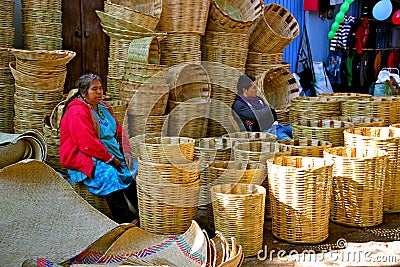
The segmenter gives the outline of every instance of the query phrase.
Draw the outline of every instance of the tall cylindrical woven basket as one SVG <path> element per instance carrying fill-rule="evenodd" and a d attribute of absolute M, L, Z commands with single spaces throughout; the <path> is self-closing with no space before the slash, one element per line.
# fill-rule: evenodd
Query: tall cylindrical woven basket
<path fill-rule="evenodd" d="M 356 148 L 346 147 L 335 147 L 324 150 L 324 157 L 334 161 L 333 176 L 331 211 L 331 219 L 332 221 L 352 226 L 363 227 L 375 226 L 383 222 L 383 206 L 384 184 L 386 175 L 387 159 L 387 152 L 369 147 L 360 147 Z"/>
<path fill-rule="evenodd" d="M 388 154 L 388 161 L 384 186 L 383 212 L 385 213 L 400 212 L 400 171 L 398 167 L 399 163 L 400 132 L 400 129 L 387 127 L 358 127 L 356 128 L 346 129 L 344 132 L 344 142 L 346 146 L 353 147 L 372 147 L 386 151 Z"/>
<path fill-rule="evenodd" d="M 233 236 L 242 245 L 245 257 L 256 255 L 262 247 L 263 239 L 263 235 L 264 217 L 265 189 L 259 185 L 247 184 L 224 184 L 222 185 L 216 185 L 211 188 L 211 196 L 213 203 L 213 208 L 215 225 L 215 229 L 221 232 L 226 236 Z"/>
<path fill-rule="evenodd" d="M 332 147 L 331 143 L 327 141 L 315 139 L 299 138 L 293 138 L 295 139 L 285 140 L 279 140 L 278 142 L 287 146 L 290 147 L 292 157 L 293 156 L 318 157 L 323 157 L 323 151 L 328 148 Z"/>
<path fill-rule="evenodd" d="M 332 171 L 333 161 L 321 158 L 293 156 L 285 157 L 276 157 L 267 161 L 268 169 L 268 175 L 272 213 L 272 231 L 273 235 L 280 239 L 293 243 L 319 243 L 324 241 L 329 236 L 329 227 L 330 205 L 332 190 Z"/>
<path fill-rule="evenodd" d="M 323 97 L 299 97 L 292 99 L 291 103 L 289 116 L 291 122 L 297 121 L 301 119 L 307 119 L 314 120 L 318 119 L 323 120 L 327 119 L 329 117 L 336 117 L 341 115 L 341 102 L 335 98 Z"/>

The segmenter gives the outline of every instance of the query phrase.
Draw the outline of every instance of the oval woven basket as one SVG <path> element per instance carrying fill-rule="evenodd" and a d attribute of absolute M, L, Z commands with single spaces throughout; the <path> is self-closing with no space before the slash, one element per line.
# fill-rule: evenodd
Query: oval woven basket
<path fill-rule="evenodd" d="M 160 48 L 160 44 L 158 38 L 153 36 L 149 36 L 151 37 L 146 37 L 133 39 L 130 43 L 128 50 L 128 62 L 135 62 L 145 64 L 159 64 L 160 62 L 161 53 Z"/>
<path fill-rule="evenodd" d="M 383 212 L 385 213 L 400 212 L 400 180 L 398 179 L 400 172 L 399 167 L 400 129 L 388 127 L 357 127 L 344 130 L 344 144 L 349 147 L 371 147 L 383 150 L 388 153 L 388 162 L 384 187 Z"/>
<path fill-rule="evenodd" d="M 333 161 L 324 158 L 293 156 L 287 157 L 276 157 L 267 161 L 268 171 L 269 193 L 272 211 L 272 234 L 278 238 L 293 243 L 308 243 L 313 244 L 322 242 L 328 238 L 329 232 L 329 225 L 330 207 L 332 191 L 332 175 Z"/>
<path fill-rule="evenodd" d="M 33 61 L 32 64 L 38 63 L 41 64 L 52 63 L 56 63 L 56 65 L 60 65 L 68 63 L 76 54 L 75 52 L 67 50 L 30 50 L 11 48 L 10 51 L 17 59 Z"/>
<path fill-rule="evenodd" d="M 96 13 L 100 20 L 103 25 L 124 30 L 136 32 L 152 32 L 151 30 L 143 27 L 135 22 L 132 22 L 120 17 L 103 12 L 99 10 L 95 10 Z"/>
<path fill-rule="evenodd" d="M 227 143 L 231 145 L 232 147 L 237 143 L 254 141 L 275 142 L 277 137 L 273 134 L 264 132 L 236 132 L 232 133 L 228 133 L 223 135 L 222 138 L 225 139 Z"/>
<path fill-rule="evenodd" d="M 265 189 L 261 186 L 250 184 L 225 184 L 221 185 L 216 185 L 211 188 L 211 193 L 215 225 L 215 229 L 227 236 L 234 237 L 242 245 L 245 257 L 256 255 L 262 247 L 263 239 L 264 213 L 265 207 Z"/>
<path fill-rule="evenodd" d="M 290 147 L 292 157 L 293 156 L 316 157 L 323 157 L 323 153 L 325 149 L 332 147 L 332 143 L 331 143 L 327 141 L 315 139 L 299 138 L 293 138 L 295 139 L 285 140 L 279 140 L 278 142 L 287 146 Z"/>
<path fill-rule="evenodd" d="M 291 12 L 279 4 L 267 4 L 264 8 L 262 13 L 257 20 L 253 29 L 250 35 L 249 49 L 254 51 L 266 53 L 281 53 L 292 41 L 298 37 L 300 30 L 298 22 Z"/>
<path fill-rule="evenodd" d="M 126 7 L 132 10 L 136 10 L 150 15 L 155 17 L 160 18 L 162 10 L 162 7 L 161 0 L 137 0 L 133 1 L 129 0 L 112 0 L 111 3 Z"/>
<path fill-rule="evenodd" d="M 252 161 L 259 162 L 266 164 L 267 160 L 275 156 L 291 155 L 290 147 L 285 145 L 274 142 L 253 141 L 249 142 L 239 143 L 235 144 L 232 149 L 235 160 L 242 162 Z"/>
<path fill-rule="evenodd" d="M 262 1 L 254 0 L 211 0 L 211 4 L 209 13 L 209 17 L 207 23 L 207 30 L 219 32 L 239 33 L 243 33 L 248 34 L 256 19 L 261 13 L 264 6 Z"/>
<path fill-rule="evenodd" d="M 291 100 L 290 112 L 289 116 L 291 121 L 297 121 L 303 119 L 308 119 L 313 120 L 317 119 L 324 120 L 330 117 L 337 117 L 341 115 L 341 102 L 337 98 L 323 97 L 302 97 L 297 97 Z"/>
<path fill-rule="evenodd" d="M 333 190 L 331 206 L 331 220 L 335 222 L 351 226 L 364 227 L 375 226 L 383 222 L 383 208 L 384 184 L 386 175 L 387 157 L 387 152 L 375 148 L 367 147 L 335 147 L 324 150 L 324 157 L 334 161 L 333 172 Z"/>

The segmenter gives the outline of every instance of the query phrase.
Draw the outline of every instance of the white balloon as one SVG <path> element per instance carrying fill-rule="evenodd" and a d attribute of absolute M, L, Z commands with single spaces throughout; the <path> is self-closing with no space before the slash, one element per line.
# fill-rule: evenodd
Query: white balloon
<path fill-rule="evenodd" d="M 377 20 L 381 21 L 386 19 L 389 18 L 392 12 L 393 8 L 392 4 L 390 0 L 382 0 L 375 4 L 375 5 L 372 11 L 373 17 Z"/>

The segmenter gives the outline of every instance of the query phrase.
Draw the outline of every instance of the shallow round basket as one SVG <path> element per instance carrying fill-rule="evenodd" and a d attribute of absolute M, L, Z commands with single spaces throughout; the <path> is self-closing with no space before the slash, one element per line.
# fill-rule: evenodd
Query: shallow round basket
<path fill-rule="evenodd" d="M 250 40 L 249 49 L 259 52 L 268 53 L 281 53 L 292 41 L 298 37 L 300 30 L 298 22 L 291 12 L 279 4 L 267 4 L 264 8 L 262 13 L 257 20 L 253 29 L 250 35 Z"/>
<path fill-rule="evenodd" d="M 384 187 L 383 210 L 384 213 L 400 212 L 400 179 L 398 179 L 400 174 L 399 165 L 400 132 L 400 129 L 389 127 L 357 127 L 344 130 L 344 145 L 350 147 L 371 147 L 383 150 L 387 152 L 388 162 L 386 170 L 386 175 Z"/>
<path fill-rule="evenodd" d="M 211 4 L 207 24 L 207 30 L 218 32 L 241 33 L 248 34 L 256 19 L 262 12 L 264 6 L 262 1 L 256 1 L 246 0 L 242 1 L 238 0 L 211 0 Z"/>
<path fill-rule="evenodd" d="M 76 52 L 67 50 L 32 50 L 16 49 L 14 48 L 9 51 L 14 55 L 17 60 L 17 68 L 18 66 L 18 62 L 33 65 L 36 67 L 40 66 L 45 67 L 52 67 L 61 66 L 66 64 L 70 61 L 76 56 Z"/>
<path fill-rule="evenodd" d="M 138 0 L 134 1 L 126 0 L 113 0 L 108 2 L 114 3 L 118 5 L 126 7 L 132 10 L 136 10 L 153 16 L 159 18 L 161 14 L 162 10 L 162 5 L 161 0 Z"/>
<path fill-rule="evenodd" d="M 128 50 L 128 62 L 135 62 L 145 64 L 159 64 L 160 62 L 161 53 L 160 48 L 160 44 L 158 38 L 153 36 L 145 37 L 133 39 L 130 43 Z"/>
<path fill-rule="evenodd" d="M 352 123 L 355 127 L 383 127 L 385 123 L 383 119 L 382 118 L 378 118 L 365 116 L 340 116 L 336 117 L 330 117 L 326 119 L 332 120 L 336 120 L 341 121 L 348 122 Z"/>
<path fill-rule="evenodd" d="M 188 33 L 169 33 L 161 43 L 161 64 L 166 65 L 170 67 L 180 64 L 186 63 L 201 62 L 201 35 L 194 33 L 190 32 Z"/>
<path fill-rule="evenodd" d="M 247 142 L 254 141 L 275 142 L 277 137 L 276 135 L 270 133 L 262 132 L 236 132 L 232 133 L 228 133 L 223 135 L 222 138 L 226 140 L 226 142 L 232 146 L 232 147 L 237 143 Z"/>
<path fill-rule="evenodd" d="M 135 22 L 132 22 L 118 16 L 112 15 L 99 10 L 95 10 L 95 11 L 101 22 L 101 24 L 111 27 L 117 28 L 129 31 L 140 32 L 152 32 L 152 30 L 146 28 L 140 25 Z M 140 12 L 137 13 L 140 14 Z"/>
<path fill-rule="evenodd" d="M 265 190 L 262 186 L 251 184 L 223 184 L 211 187 L 211 194 L 215 226 L 215 230 L 220 232 L 224 235 L 234 237 L 242 245 L 245 257 L 256 255 L 262 247 L 263 239 L 263 234 L 265 202 Z"/>
<path fill-rule="evenodd" d="M 289 97 L 292 92 L 299 90 L 296 80 L 290 71 L 285 67 L 279 66 L 267 70 L 260 74 L 256 76 L 256 82 L 257 86 L 264 94 L 270 106 L 276 109 L 284 109 L 288 108 L 292 104 Z"/>
<path fill-rule="evenodd" d="M 264 163 L 265 165 L 267 160 L 275 156 L 291 155 L 290 147 L 285 145 L 274 142 L 253 141 L 249 142 L 239 143 L 235 144 L 232 149 L 235 161 L 246 162 L 251 161 Z"/>
<path fill-rule="evenodd" d="M 315 139 L 299 138 L 293 138 L 295 139 L 285 140 L 279 140 L 278 142 L 287 146 L 290 147 L 292 157 L 293 156 L 318 157 L 323 157 L 323 151 L 328 148 L 332 147 L 332 143 L 331 143 L 327 141 Z"/>
<path fill-rule="evenodd" d="M 137 183 L 138 198 L 138 202 L 140 218 L 140 227 L 144 230 L 153 233 L 167 235 L 174 235 L 183 233 L 188 229 L 192 221 L 196 219 L 197 213 L 197 205 L 200 186 L 200 181 L 198 180 L 191 183 L 182 184 L 162 183 L 156 184 L 142 180 L 140 171 L 136 179 Z"/>
<path fill-rule="evenodd" d="M 291 243 L 307 243 L 314 244 L 322 242 L 328 238 L 329 232 L 329 225 L 330 207 L 332 191 L 332 175 L 333 161 L 324 158 L 293 156 L 276 157 L 267 161 L 268 171 L 269 193 L 272 211 L 272 234 L 276 237 Z"/>
<path fill-rule="evenodd" d="M 183 137 L 153 137 L 155 138 L 144 139 L 140 144 L 140 154 L 143 161 L 155 163 L 166 164 L 179 164 L 190 163 L 194 158 L 194 151 L 195 139 L 191 138 Z"/>
<path fill-rule="evenodd" d="M 312 120 L 319 119 L 323 120 L 332 117 L 337 117 L 341 115 L 341 102 L 337 98 L 323 97 L 308 97 L 302 96 L 300 97 L 296 97 L 291 100 L 290 112 L 289 116 L 291 121 L 297 121 L 301 119 L 308 119 Z"/>
<path fill-rule="evenodd" d="M 386 175 L 387 157 L 387 152 L 375 148 L 367 147 L 335 147 L 324 150 L 324 157 L 334 161 L 333 170 L 333 190 L 331 206 L 331 220 L 335 222 L 351 226 L 364 227 L 375 226 L 383 222 L 383 208 L 384 184 Z"/>

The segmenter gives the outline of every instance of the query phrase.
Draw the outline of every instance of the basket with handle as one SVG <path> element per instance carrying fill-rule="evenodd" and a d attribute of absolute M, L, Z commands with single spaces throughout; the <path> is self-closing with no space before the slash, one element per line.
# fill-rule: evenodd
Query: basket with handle
<path fill-rule="evenodd" d="M 265 132 L 234 132 L 232 133 L 228 133 L 223 135 L 222 138 L 226 140 L 228 144 L 229 144 L 233 147 L 236 143 L 240 143 L 254 141 L 275 142 L 277 137 L 273 134 Z"/>
<path fill-rule="evenodd" d="M 330 206 L 332 191 L 332 175 L 333 161 L 328 159 L 313 157 L 289 156 L 271 158 L 267 161 L 268 171 L 269 193 L 272 211 L 272 234 L 278 238 L 293 243 L 320 243 L 327 239 L 329 232 L 329 226 Z"/>
<path fill-rule="evenodd" d="M 384 185 L 383 208 L 383 213 L 400 212 L 400 181 L 399 177 L 400 171 L 398 168 L 400 140 L 400 129 L 388 127 L 357 127 L 344 130 L 344 144 L 349 147 L 371 147 L 383 150 L 387 152 L 387 164 L 385 181 Z"/>
<path fill-rule="evenodd" d="M 242 245 L 245 257 L 256 255 L 262 247 L 263 237 L 265 193 L 265 189 L 259 185 L 249 184 L 222 184 L 211 187 L 211 194 L 215 225 L 215 229 L 221 232 L 226 236 L 232 236 Z"/>
<path fill-rule="evenodd" d="M 290 112 L 289 116 L 291 121 L 297 121 L 300 119 L 308 119 L 312 120 L 319 119 L 324 120 L 330 117 L 337 117 L 341 115 L 341 102 L 337 98 L 323 97 L 302 97 L 297 97 L 291 100 Z"/>
<path fill-rule="evenodd" d="M 279 140 L 278 142 L 287 146 L 290 147 L 292 157 L 293 156 L 318 157 L 323 157 L 323 153 L 325 149 L 330 148 L 332 147 L 332 143 L 323 140 L 304 138 L 292 138 L 294 139 L 286 140 Z"/>
<path fill-rule="evenodd" d="M 272 3 L 273 4 L 268 4 L 264 7 L 263 12 L 258 18 L 250 34 L 250 41 L 249 48 L 254 51 L 261 52 L 278 53 L 283 51 L 293 40 L 297 38 L 300 32 L 299 24 L 291 12 L 282 6 L 281 5 Z"/>
<path fill-rule="evenodd" d="M 383 208 L 384 184 L 386 175 L 387 159 L 387 152 L 371 147 L 335 147 L 324 150 L 324 157 L 334 161 L 333 172 L 333 177 L 331 211 L 331 220 L 335 222 L 351 226 L 364 227 L 375 226 L 383 222 Z"/>

